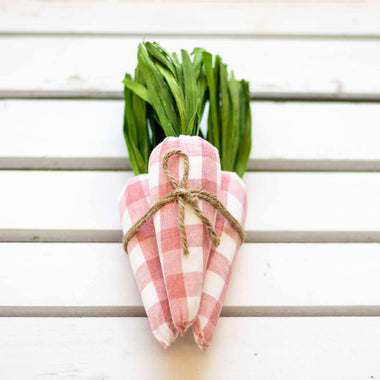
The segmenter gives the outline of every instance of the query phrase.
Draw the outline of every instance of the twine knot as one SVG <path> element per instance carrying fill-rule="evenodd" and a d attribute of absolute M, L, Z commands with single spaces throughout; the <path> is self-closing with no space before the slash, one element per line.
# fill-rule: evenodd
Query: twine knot
<path fill-rule="evenodd" d="M 126 253 L 128 243 L 137 231 L 158 211 L 166 204 L 174 201 L 178 202 L 178 226 L 180 234 L 181 244 L 184 254 L 188 256 L 189 252 L 185 224 L 185 205 L 187 204 L 191 206 L 196 214 L 205 225 L 211 240 L 216 247 L 220 244 L 220 239 L 217 234 L 210 221 L 199 207 L 198 203 L 199 199 L 205 200 L 209 203 L 227 219 L 240 236 L 242 243 L 245 239 L 245 234 L 244 230 L 240 224 L 229 212 L 214 194 L 201 189 L 192 189 L 187 186 L 189 175 L 190 164 L 188 155 L 181 149 L 171 149 L 163 156 L 162 166 L 164 173 L 174 189 L 174 190 L 156 202 L 127 232 L 123 238 L 123 246 Z M 176 178 L 168 168 L 168 161 L 171 156 L 176 154 L 181 155 L 184 160 L 184 173 L 179 183 Z"/>

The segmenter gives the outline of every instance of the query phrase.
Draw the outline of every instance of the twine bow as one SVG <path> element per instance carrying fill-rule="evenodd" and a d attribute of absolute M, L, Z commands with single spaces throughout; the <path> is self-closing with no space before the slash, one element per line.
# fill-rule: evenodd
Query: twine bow
<path fill-rule="evenodd" d="M 210 221 L 199 207 L 198 202 L 199 198 L 209 203 L 227 219 L 231 225 L 238 233 L 242 242 L 246 239 L 244 230 L 240 224 L 229 212 L 214 194 L 208 192 L 202 189 L 189 189 L 187 186 L 190 165 L 188 156 L 182 149 L 171 149 L 163 156 L 162 167 L 167 178 L 172 185 L 174 190 L 156 202 L 127 232 L 123 238 L 123 246 L 126 253 L 128 243 L 138 230 L 158 211 L 165 205 L 171 202 L 178 201 L 178 226 L 180 234 L 181 244 L 184 254 L 188 255 L 189 251 L 184 219 L 185 213 L 185 204 L 190 205 L 196 214 L 205 225 L 213 244 L 217 247 L 220 243 L 220 239 L 217 235 Z M 183 177 L 179 183 L 168 168 L 168 161 L 171 156 L 176 154 L 181 155 L 184 159 L 184 170 Z"/>

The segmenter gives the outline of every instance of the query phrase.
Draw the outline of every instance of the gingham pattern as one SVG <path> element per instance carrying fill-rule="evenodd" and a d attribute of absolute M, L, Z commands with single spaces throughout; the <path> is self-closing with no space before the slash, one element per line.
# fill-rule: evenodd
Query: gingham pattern
<path fill-rule="evenodd" d="M 168 297 L 173 323 L 182 335 L 192 323 L 198 312 L 208 258 L 210 253 L 211 243 L 207 230 L 190 206 L 185 207 L 185 223 L 189 249 L 189 253 L 186 257 L 182 251 L 178 226 L 178 203 L 172 203 L 164 206 L 153 218 Z M 182 135 L 178 137 L 168 137 L 151 152 L 149 163 L 149 175 L 150 199 L 152 205 L 173 190 L 173 186 L 168 180 L 162 169 L 162 158 L 167 151 L 174 148 L 181 148 L 189 157 L 190 168 L 188 184 L 188 188 L 200 188 L 218 196 L 220 185 L 220 165 L 218 151 L 210 143 L 199 137 Z M 178 180 L 182 179 L 183 171 L 183 158 L 175 155 L 169 159 L 168 167 Z M 206 202 L 200 201 L 199 205 L 214 226 L 215 225 L 216 215 L 215 208 Z"/>
<path fill-rule="evenodd" d="M 133 236 L 128 245 L 128 254 L 133 273 L 154 335 L 165 349 L 170 347 L 178 334 L 172 321 L 160 262 L 153 221 L 150 220 Z M 147 174 L 143 174 L 129 179 L 126 185 L 122 191 L 119 198 L 119 204 L 123 233 L 125 234 L 128 230 L 149 208 L 149 183 Z"/>
<path fill-rule="evenodd" d="M 203 291 L 198 315 L 193 325 L 193 331 L 195 339 L 201 350 L 205 351 L 210 344 L 225 298 L 227 288 L 229 284 L 233 266 L 237 253 L 241 244 L 241 240 L 238 234 L 224 217 L 218 213 L 217 217 L 215 230 L 221 238 L 220 246 L 212 248 L 208 262 Z M 221 183 L 220 200 L 229 211 L 244 227 L 246 219 L 247 209 L 247 196 L 244 182 L 238 177 L 236 173 L 222 171 Z"/>

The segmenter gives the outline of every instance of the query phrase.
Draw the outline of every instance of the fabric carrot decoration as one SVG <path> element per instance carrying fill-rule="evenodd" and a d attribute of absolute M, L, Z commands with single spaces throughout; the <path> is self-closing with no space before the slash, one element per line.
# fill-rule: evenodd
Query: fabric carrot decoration
<path fill-rule="evenodd" d="M 214 57 L 203 49 L 195 48 L 191 54 L 182 49 L 180 55 L 170 54 L 158 43 L 144 42 L 138 46 L 138 64 L 133 78 L 127 73 L 124 79 L 125 110 L 124 115 L 124 135 L 132 168 L 136 176 L 148 173 L 149 190 L 143 190 L 150 200 L 145 203 L 145 211 L 128 206 L 130 222 L 125 223 L 123 242 L 126 251 L 133 250 L 136 236 L 149 227 L 149 235 L 155 260 L 154 272 L 145 272 L 144 282 L 136 275 L 143 301 L 146 293 L 145 283 L 153 283 L 159 278 L 164 285 L 164 292 L 159 292 L 158 298 L 165 301 L 160 321 L 164 321 L 171 337 L 166 336 L 164 345 L 169 346 L 175 336 L 174 328 L 182 335 L 194 322 L 194 332 L 198 343 L 203 350 L 209 345 L 224 299 L 235 255 L 245 236 L 242 225 L 245 221 L 246 197 L 244 185 L 237 176 L 243 177 L 251 149 L 251 124 L 249 86 L 244 80 L 237 81 L 219 56 Z M 201 130 L 200 125 L 207 101 L 209 105 L 206 131 Z M 151 301 L 145 303 L 153 331 L 156 336 L 157 324 L 149 313 Z M 134 189 L 128 183 L 125 198 L 135 199 L 136 195 L 126 195 Z M 230 258 L 225 260 L 220 264 L 220 257 Z M 156 263 L 159 256 L 160 266 Z"/>
<path fill-rule="evenodd" d="M 215 230 L 220 238 L 220 246 L 212 248 L 208 263 L 199 312 L 193 326 L 193 332 L 196 341 L 201 350 L 205 351 L 211 343 L 213 333 L 222 309 L 236 256 L 242 242 L 238 233 L 222 215 L 218 214 L 217 217 Z M 247 196 L 245 184 L 236 174 L 232 172 L 222 171 L 221 184 L 221 189 L 219 198 L 224 205 L 229 211 L 240 223 L 244 227 L 246 219 L 247 209 Z"/>
<path fill-rule="evenodd" d="M 169 348 L 175 340 L 178 334 L 172 321 L 163 277 L 161 267 L 158 249 L 156 241 L 155 232 L 152 219 L 150 220 L 131 238 L 126 248 L 131 266 L 153 333 L 156 338 L 165 349 Z M 123 234 L 125 234 L 130 228 L 149 208 L 149 190 L 148 175 L 144 174 L 129 179 L 119 198 L 119 207 L 122 223 Z"/>
<path fill-rule="evenodd" d="M 175 326 L 182 335 L 192 323 L 198 312 L 203 285 L 203 281 L 211 247 L 211 241 L 205 225 L 188 205 L 184 205 L 184 217 L 187 240 L 188 251 L 184 252 L 178 226 L 179 203 L 175 202 L 165 206 L 154 215 L 154 225 L 172 318 Z M 218 151 L 212 145 L 200 137 L 182 135 L 177 138 L 173 137 L 168 137 L 154 149 L 150 157 L 149 170 L 150 199 L 152 205 L 173 191 L 173 185 L 163 170 L 162 163 L 165 153 L 173 149 L 181 149 L 189 158 L 190 171 L 186 186 L 193 189 L 202 189 L 213 194 L 218 197 L 220 185 L 220 167 Z M 183 161 L 181 155 L 173 155 L 168 162 L 169 170 L 180 183 L 184 174 Z M 214 207 L 207 202 L 201 200 L 198 205 L 214 228 L 215 225 L 216 211 Z"/>

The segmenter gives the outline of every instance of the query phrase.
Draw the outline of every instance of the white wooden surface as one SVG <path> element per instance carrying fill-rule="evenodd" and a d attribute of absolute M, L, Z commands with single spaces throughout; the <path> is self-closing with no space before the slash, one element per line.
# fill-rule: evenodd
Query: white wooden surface
<path fill-rule="evenodd" d="M 149 40 L 156 40 L 172 52 L 181 48 L 192 50 L 194 46 L 200 46 L 220 55 L 234 70 L 237 77 L 243 77 L 250 81 L 253 93 L 278 94 L 318 93 L 339 97 L 352 94 L 374 96 L 380 92 L 380 41 L 376 39 L 353 40 L 321 39 L 254 38 L 164 37 L 150 36 Z M 142 37 L 125 36 L 121 37 L 54 37 L 28 36 L 26 37 L 1 37 L 0 42 L 0 49 L 2 56 L 0 63 L 0 93 L 17 95 L 45 93 L 75 96 L 77 90 L 84 96 L 109 96 L 108 92 L 115 92 L 121 97 L 121 82 L 126 71 L 133 71 L 136 61 L 136 48 Z"/>
<path fill-rule="evenodd" d="M 244 178 L 249 196 L 248 209 L 248 217 L 246 223 L 247 241 L 380 241 L 380 173 L 326 173 L 290 172 L 257 172 L 246 174 Z M 121 241 L 120 222 L 117 200 L 122 186 L 132 174 L 131 172 L 61 171 L 1 171 L 0 176 L 0 207 L 2 214 L 0 221 L 0 240 L 5 241 L 9 238 L 24 241 L 38 240 Z"/>
<path fill-rule="evenodd" d="M 380 170 L 380 151 L 378 142 L 380 138 L 380 106 L 375 103 L 287 102 L 252 102 L 253 116 L 253 148 L 248 168 L 256 170 Z M 8 169 L 26 168 L 31 169 L 130 169 L 127 158 L 127 151 L 122 132 L 123 101 L 93 100 L 2 100 L 0 107 L 0 167 Z"/>
<path fill-rule="evenodd" d="M 133 379 L 137 380 L 164 379 L 199 379 L 203 380 L 258 379 L 266 380 L 375 379 L 380 376 L 380 367 L 378 356 L 380 349 L 380 317 L 355 317 L 330 318 L 326 317 L 258 318 L 222 318 L 216 330 L 213 344 L 205 354 L 195 347 L 191 334 L 178 341 L 170 351 L 165 351 L 152 339 L 147 320 L 140 318 L 0 318 L 0 334 L 3 342 L 0 346 L 0 377 L 9 380 L 17 380 L 26 378 L 41 379 Z"/>
<path fill-rule="evenodd" d="M 380 236 L 380 151 L 378 147 L 380 121 L 380 4 L 377 0 L 357 1 L 206 1 L 76 1 L 0 0 L 0 322 L 0 379 L 234 379 L 375 379 L 380 377 L 378 354 L 380 350 L 379 248 Z M 143 39 L 157 40 L 170 50 L 203 46 L 222 55 L 238 76 L 250 80 L 253 95 L 254 147 L 245 178 L 249 192 L 248 242 L 242 247 L 214 341 L 206 354 L 199 351 L 189 333 L 168 352 L 164 352 L 151 335 L 125 253 L 121 249 L 117 197 L 130 172 L 121 130 L 122 100 L 121 78 L 136 65 L 136 44 Z M 304 102 L 323 98 L 329 102 Z"/>
<path fill-rule="evenodd" d="M 380 287 L 379 267 L 380 263 L 379 244 L 246 244 L 241 248 L 223 310 L 223 316 L 294 315 L 379 315 L 380 293 L 372 290 Z M 0 260 L 3 264 L 0 268 L 0 316 L 20 315 L 25 316 L 145 316 L 127 257 L 119 243 L 0 243 Z"/>
<path fill-rule="evenodd" d="M 345 0 L 324 0 L 320 2 L 304 0 L 288 1 L 281 0 L 277 1 L 227 0 L 209 1 L 203 0 L 183 1 L 117 1 L 103 0 L 90 3 L 84 0 L 75 2 L 75 6 L 66 6 L 62 1 L 48 2 L 34 0 L 3 0 L 0 9 L 0 32 L 5 34 L 12 33 L 62 33 L 75 34 L 79 33 L 102 34 L 147 34 L 156 33 L 174 35 L 183 34 L 200 35 L 204 34 L 215 35 L 278 35 L 367 36 L 380 35 L 379 19 L 380 15 L 380 6 L 376 0 Z"/>

